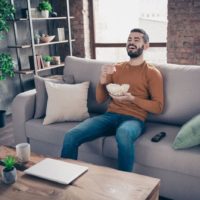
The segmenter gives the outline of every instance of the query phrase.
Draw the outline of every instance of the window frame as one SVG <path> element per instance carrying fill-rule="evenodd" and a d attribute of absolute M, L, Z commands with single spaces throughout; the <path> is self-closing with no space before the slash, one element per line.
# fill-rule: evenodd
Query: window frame
<path fill-rule="evenodd" d="M 94 26 L 95 21 L 94 14 L 94 7 L 93 0 L 88 0 L 89 2 L 89 8 L 90 30 L 90 35 L 91 51 L 91 57 L 92 59 L 96 59 L 96 48 L 111 48 L 115 47 L 118 48 L 125 47 L 126 45 L 126 43 L 97 43 L 95 39 L 95 24 Z M 150 41 L 149 46 L 153 48 L 154 47 L 167 47 L 167 42 L 162 42 L 156 43 L 158 42 L 152 43 Z"/>

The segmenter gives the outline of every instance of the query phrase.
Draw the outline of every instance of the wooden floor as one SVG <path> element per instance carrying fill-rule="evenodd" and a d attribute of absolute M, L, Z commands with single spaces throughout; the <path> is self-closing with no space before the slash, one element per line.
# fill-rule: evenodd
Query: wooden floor
<path fill-rule="evenodd" d="M 3 145 L 14 146 L 14 138 L 13 133 L 12 120 L 12 116 L 10 115 L 6 117 L 6 126 L 2 128 L 0 128 L 0 145 Z"/>
<path fill-rule="evenodd" d="M 6 126 L 2 128 L 0 128 L 0 145 L 4 145 L 13 146 L 15 145 L 14 142 L 13 130 L 12 121 L 12 117 L 10 114 L 8 117 L 7 115 L 6 122 Z M 171 200 L 163 197 L 159 197 L 159 200 Z"/>

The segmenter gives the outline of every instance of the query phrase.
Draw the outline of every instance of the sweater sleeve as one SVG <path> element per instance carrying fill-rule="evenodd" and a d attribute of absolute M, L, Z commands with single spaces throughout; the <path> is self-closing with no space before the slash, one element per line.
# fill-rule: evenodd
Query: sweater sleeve
<path fill-rule="evenodd" d="M 150 68 L 147 73 L 148 87 L 150 99 L 144 99 L 137 97 L 136 96 L 132 103 L 136 103 L 135 104 L 148 112 L 150 112 L 156 114 L 160 114 L 163 110 L 164 101 L 163 86 L 163 78 L 161 73 L 155 68 Z"/>
<path fill-rule="evenodd" d="M 106 81 L 107 79 L 106 84 L 101 84 L 100 81 L 97 85 L 96 90 L 96 100 L 98 103 L 102 103 L 108 99 L 109 97 L 109 95 L 106 89 L 106 85 L 112 82 L 112 75 L 107 75 L 106 79 Z"/>

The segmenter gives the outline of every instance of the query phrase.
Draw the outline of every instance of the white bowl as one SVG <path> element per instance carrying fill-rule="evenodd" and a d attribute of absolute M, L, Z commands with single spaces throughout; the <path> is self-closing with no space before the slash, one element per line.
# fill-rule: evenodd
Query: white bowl
<path fill-rule="evenodd" d="M 111 84 L 106 85 L 107 91 L 112 95 L 120 96 L 127 92 L 128 92 L 130 85 L 128 84 L 121 84 L 123 85 L 115 84 L 111 83 Z"/>

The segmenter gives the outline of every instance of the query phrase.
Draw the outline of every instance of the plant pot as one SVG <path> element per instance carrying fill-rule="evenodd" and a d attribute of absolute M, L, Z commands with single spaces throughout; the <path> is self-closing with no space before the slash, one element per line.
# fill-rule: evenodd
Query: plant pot
<path fill-rule="evenodd" d="M 41 17 L 46 18 L 50 17 L 49 16 L 49 11 L 47 10 L 42 10 L 41 13 Z"/>
<path fill-rule="evenodd" d="M 10 171 L 5 171 L 5 168 L 3 168 L 1 173 L 2 175 L 2 181 L 6 184 L 10 184 L 14 183 L 17 179 L 17 173 L 16 168 L 12 168 L 14 169 Z"/>
<path fill-rule="evenodd" d="M 6 116 L 5 118 L 6 114 L 5 116 L 6 112 L 5 110 L 0 110 L 0 128 L 4 127 L 5 125 L 5 123 L 6 119 L 5 121 Z"/>
<path fill-rule="evenodd" d="M 45 68 L 50 67 L 50 61 L 48 62 L 44 62 L 44 66 Z"/>

